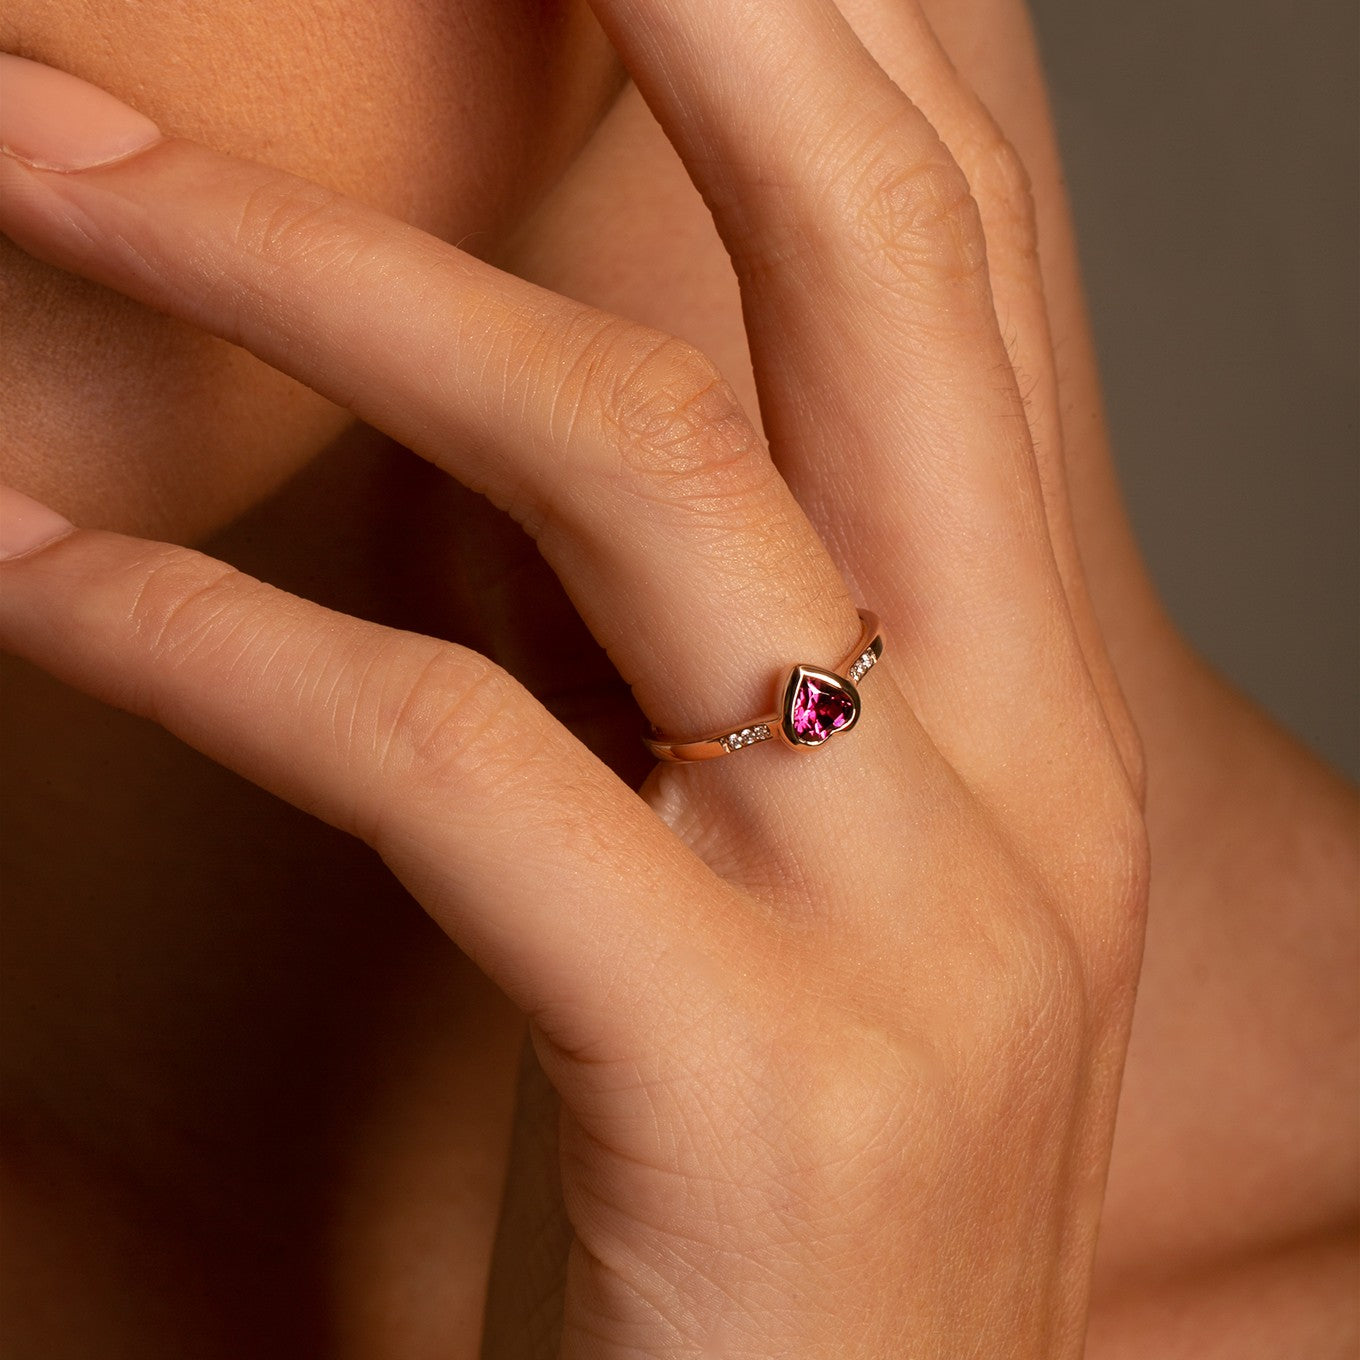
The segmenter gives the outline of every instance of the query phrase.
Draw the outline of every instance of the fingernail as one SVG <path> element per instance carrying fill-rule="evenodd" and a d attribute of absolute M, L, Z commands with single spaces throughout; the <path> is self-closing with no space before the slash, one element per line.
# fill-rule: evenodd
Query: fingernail
<path fill-rule="evenodd" d="M 73 76 L 43 64 L 7 54 L 0 54 L 0 149 L 38 168 L 70 172 L 104 165 L 143 150 L 162 138 L 155 123 L 103 90 Z"/>
<path fill-rule="evenodd" d="M 27 553 L 72 531 L 74 527 L 68 520 L 53 510 L 19 491 L 0 484 L 0 560 L 7 560 Z"/>

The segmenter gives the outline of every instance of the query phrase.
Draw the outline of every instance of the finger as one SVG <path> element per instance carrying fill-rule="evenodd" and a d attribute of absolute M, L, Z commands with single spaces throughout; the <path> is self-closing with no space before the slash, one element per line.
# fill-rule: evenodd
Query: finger
<path fill-rule="evenodd" d="M 32 164 L 72 164 L 72 148 L 42 143 L 51 130 L 23 120 L 5 142 L 28 158 L 0 157 L 0 225 L 26 249 L 239 343 L 365 418 L 509 510 L 528 528 L 651 718 L 676 734 L 702 731 L 767 709 L 774 668 L 798 658 L 841 657 L 859 632 L 846 587 L 726 384 L 706 357 L 672 338 L 538 289 L 378 213 L 287 175 L 180 141 L 155 140 L 155 129 L 137 116 L 143 142 L 117 163 L 65 173 Z M 20 79 L 9 78 L 3 116 L 12 125 L 34 83 L 58 79 L 89 93 L 90 86 L 20 61 Z M 129 112 L 99 92 L 101 136 Z M 82 140 L 76 160 L 100 155 Z"/>
<path fill-rule="evenodd" d="M 1085 581 L 1104 637 L 1113 649 L 1135 628 L 1140 636 L 1166 626 L 1124 510 L 1109 451 L 1100 387 L 1064 177 L 1031 20 L 1025 6 L 1012 0 L 967 0 L 964 4 L 928 4 L 927 12 L 964 79 L 976 90 L 1021 156 L 1031 176 L 1044 295 L 1051 336 L 1056 400 L 1073 535 L 1086 568 Z M 1117 702 L 1095 670 L 1133 787 L 1141 802 L 1146 790 L 1146 768 L 1139 738 L 1122 696 Z M 994 35 L 985 44 L 969 38 L 969 33 Z"/>
<path fill-rule="evenodd" d="M 1070 249 L 1070 233 L 1063 230 L 1054 248 L 1052 198 L 1061 186 L 1029 21 L 1023 6 L 1004 0 L 976 0 L 955 4 L 837 0 L 868 50 L 931 122 L 965 174 L 979 208 L 986 244 L 989 278 L 997 316 L 1022 393 L 1056 562 L 1080 647 L 1130 782 L 1140 795 L 1145 782 L 1141 745 L 1095 614 L 1074 527 L 1067 471 L 1068 460 L 1046 291 L 1040 265 L 1040 231 L 1050 248 Z M 1016 148 L 1026 181 L 1018 185 L 1004 168 L 1011 159 L 1007 144 Z M 1099 400 L 1093 390 L 1083 397 L 1080 410 Z"/>
<path fill-rule="evenodd" d="M 464 648 L 349 618 L 273 588 L 191 550 L 98 531 L 72 531 L 27 498 L 0 487 L 0 553 L 21 553 L 0 562 L 0 644 L 100 699 L 156 721 L 199 750 L 289 801 L 371 844 L 443 929 L 568 1053 L 634 1051 L 724 982 L 725 946 L 740 930 L 741 902 L 671 835 L 653 813 L 500 669 Z"/>
<path fill-rule="evenodd" d="M 639 737 L 639 718 L 625 685 L 568 600 L 559 581 L 521 528 L 483 498 L 461 488 L 454 492 L 456 533 L 441 545 L 439 560 L 447 567 L 451 589 L 457 592 L 460 618 L 471 623 L 470 633 L 457 639 L 495 660 L 541 701 L 547 709 L 631 786 L 639 788 L 656 763 Z"/>
<path fill-rule="evenodd" d="M 738 273 L 766 431 L 781 469 L 859 594 L 888 601 L 890 614 L 906 631 L 903 666 L 912 703 L 934 741 L 958 768 L 993 785 L 1010 785 L 1017 767 L 1042 780 L 1105 734 L 1057 570 L 1022 399 L 991 301 L 982 224 L 964 176 L 924 117 L 865 51 L 830 0 L 800 0 L 758 8 L 717 0 L 673 6 L 650 0 L 594 0 L 594 6 L 713 211 Z M 1051 752 L 1055 733 L 1073 745 L 1048 767 L 1036 769 L 1036 752 Z M 998 149 L 997 177 L 1020 187 L 1020 167 Z"/>

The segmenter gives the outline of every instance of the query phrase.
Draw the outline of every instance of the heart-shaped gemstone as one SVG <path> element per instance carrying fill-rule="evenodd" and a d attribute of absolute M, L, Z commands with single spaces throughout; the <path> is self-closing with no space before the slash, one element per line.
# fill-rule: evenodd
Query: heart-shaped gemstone
<path fill-rule="evenodd" d="M 853 725 L 859 715 L 859 700 L 853 686 L 847 681 L 833 674 L 799 666 L 792 673 L 785 697 L 784 724 L 786 733 L 797 745 L 818 746 L 835 733 Z"/>

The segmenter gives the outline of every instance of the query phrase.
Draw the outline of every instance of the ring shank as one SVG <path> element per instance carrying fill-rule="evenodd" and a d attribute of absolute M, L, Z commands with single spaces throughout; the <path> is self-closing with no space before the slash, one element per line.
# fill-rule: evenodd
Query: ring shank
<path fill-rule="evenodd" d="M 783 740 L 781 714 L 776 710 L 761 717 L 702 737 L 685 740 L 670 739 L 654 729 L 651 735 L 642 739 L 653 755 L 664 762 L 687 763 L 713 759 L 728 755 L 746 746 L 777 739 Z M 883 653 L 883 636 L 877 616 L 866 610 L 858 610 L 862 625 L 859 642 L 834 670 L 834 674 L 857 681 Z"/>

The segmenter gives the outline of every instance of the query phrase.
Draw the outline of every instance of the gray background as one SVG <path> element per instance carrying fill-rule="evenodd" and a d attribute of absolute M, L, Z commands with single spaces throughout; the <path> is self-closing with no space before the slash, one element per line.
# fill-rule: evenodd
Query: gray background
<path fill-rule="evenodd" d="M 1357 79 L 1360 13 L 1353 0 L 1138 0 L 1032 0 L 1072 192 L 1119 466 L 1135 525 L 1171 613 L 1204 655 L 1335 765 L 1360 777 L 1360 478 L 1357 474 L 1357 159 L 1360 155 Z"/>

